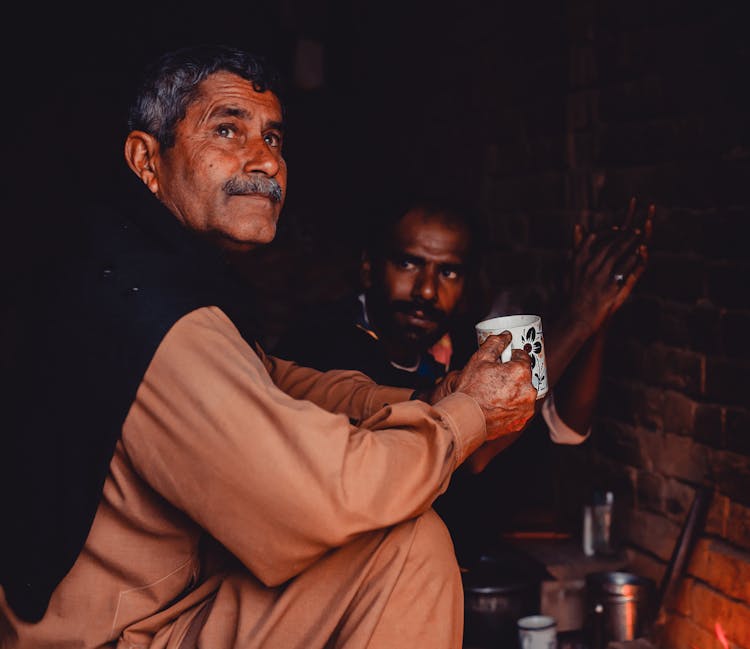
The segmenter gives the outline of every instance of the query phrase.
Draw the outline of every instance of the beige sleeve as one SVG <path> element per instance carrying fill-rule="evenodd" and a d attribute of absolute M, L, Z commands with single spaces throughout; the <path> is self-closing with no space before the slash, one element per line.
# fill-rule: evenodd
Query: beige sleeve
<path fill-rule="evenodd" d="M 377 385 L 363 373 L 347 370 L 334 370 L 323 372 L 298 365 L 293 362 L 264 354 L 260 348 L 256 350 L 272 380 L 281 390 L 296 399 L 306 399 L 331 412 L 342 413 L 360 422 L 385 406 L 409 400 L 413 393 L 412 389 Z"/>
<path fill-rule="evenodd" d="M 177 321 L 160 345 L 144 377 L 123 428 L 123 444 L 138 474 L 166 499 L 221 542 L 266 585 L 278 585 L 299 573 L 330 549 L 341 545 L 361 533 L 389 526 L 424 512 L 447 486 L 452 471 L 486 438 L 485 426 L 480 407 L 468 395 L 454 394 L 433 406 L 417 401 L 398 402 L 376 410 L 359 428 L 351 425 L 347 416 L 326 411 L 310 401 L 294 399 L 275 385 L 261 360 L 220 310 L 204 307 Z M 334 376 L 331 390 L 340 390 L 346 381 Z M 321 385 L 310 390 L 324 389 L 327 379 L 320 375 Z M 362 380 L 351 376 L 356 390 Z"/>

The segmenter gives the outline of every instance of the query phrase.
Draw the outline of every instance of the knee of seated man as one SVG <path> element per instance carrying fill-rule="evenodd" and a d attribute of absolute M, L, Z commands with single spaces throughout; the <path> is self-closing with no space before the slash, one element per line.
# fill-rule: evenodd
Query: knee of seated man
<path fill-rule="evenodd" d="M 410 556 L 413 560 L 426 559 L 431 570 L 439 571 L 448 579 L 460 578 L 460 573 L 451 536 L 444 522 L 433 509 L 429 509 L 417 519 L 413 541 L 410 550 Z"/>

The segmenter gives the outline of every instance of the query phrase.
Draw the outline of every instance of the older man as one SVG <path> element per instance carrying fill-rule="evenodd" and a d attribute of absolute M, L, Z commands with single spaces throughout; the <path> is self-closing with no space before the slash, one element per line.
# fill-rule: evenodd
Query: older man
<path fill-rule="evenodd" d="M 448 485 L 452 472 L 484 444 L 522 429 L 533 413 L 535 398 L 527 355 L 515 350 L 511 363 L 496 362 L 510 336 L 492 336 L 454 380 L 431 394 L 432 404 L 413 399 L 413 390 L 379 386 L 357 371 L 315 371 L 265 354 L 255 339 L 256 318 L 224 255 L 247 251 L 273 240 L 286 189 L 286 166 L 282 156 L 283 116 L 276 77 L 262 59 L 225 47 L 204 47 L 167 53 L 150 67 L 131 110 L 124 158 L 146 191 L 130 200 L 117 196 L 114 211 L 95 211 L 59 259 L 44 265 L 25 301 L 15 305 L 14 353 L 3 361 L 13 389 L 5 408 L 6 428 L 0 460 L 2 510 L 6 521 L 0 564 L 0 645 L 4 648 L 187 648 L 460 647 L 462 624 L 461 581 L 450 537 L 430 505 Z"/>

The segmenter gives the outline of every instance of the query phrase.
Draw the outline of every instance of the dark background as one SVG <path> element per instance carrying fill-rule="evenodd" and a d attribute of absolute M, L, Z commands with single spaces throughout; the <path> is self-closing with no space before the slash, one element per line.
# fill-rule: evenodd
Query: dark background
<path fill-rule="evenodd" d="M 355 281 L 356 241 L 370 207 L 402 180 L 446 189 L 480 211 L 487 227 L 488 275 L 496 290 L 511 289 L 528 309 L 552 318 L 561 297 L 573 223 L 595 226 L 619 221 L 631 196 L 637 196 L 640 216 L 650 201 L 658 207 L 648 271 L 611 326 L 598 416 L 590 442 L 575 448 L 547 448 L 550 464 L 538 463 L 534 454 L 496 466 L 522 469 L 521 481 L 487 495 L 498 504 L 543 496 L 574 531 L 580 519 L 580 508 L 595 487 L 614 490 L 621 538 L 639 572 L 660 578 L 698 484 L 712 488 L 710 517 L 685 583 L 687 595 L 673 612 L 676 646 L 709 646 L 718 618 L 735 646 L 750 647 L 747 583 L 750 549 L 750 415 L 748 401 L 750 306 L 748 244 L 750 217 L 750 106 L 747 3 L 662 0 L 543 0 L 539 2 L 367 2 L 363 0 L 290 1 L 230 4 L 108 5 L 94 8 L 24 6 L 5 11 L 2 42 L 3 280 L 10 289 L 19 270 L 66 244 L 65 234 L 82 201 L 116 197 L 127 171 L 122 156 L 126 107 L 135 73 L 158 51 L 197 42 L 222 41 L 271 55 L 289 80 L 287 158 L 290 168 L 288 197 L 276 242 L 259 253 L 246 276 L 259 289 L 272 340 L 307 305 L 342 294 Z M 322 83 L 310 83 L 299 77 L 294 53 L 311 41 L 323 54 Z"/>
<path fill-rule="evenodd" d="M 10 270 L 32 251 L 11 242 L 29 238 L 32 246 L 59 245 L 79 202 L 113 198 L 130 174 L 122 158 L 126 111 L 136 74 L 145 62 L 164 49 L 202 42 L 224 42 L 264 53 L 274 60 L 287 80 L 289 192 L 277 242 L 261 257 L 278 265 L 274 287 L 262 282 L 277 317 L 270 327 L 281 330 L 288 315 L 275 296 L 287 293 L 295 300 L 320 299 L 346 290 L 356 257 L 354 249 L 370 207 L 399 183 L 427 185 L 456 195 L 484 213 L 497 252 L 527 254 L 537 241 L 550 253 L 530 270 L 511 263 L 490 270 L 503 284 L 524 285 L 522 292 L 533 301 L 553 300 L 550 279 L 559 275 L 572 220 L 614 219 L 633 193 L 645 200 L 694 207 L 733 202 L 746 177 L 727 167 L 727 156 L 747 155 L 748 56 L 741 3 L 632 2 L 625 7 L 613 1 L 470 2 L 366 2 L 362 0 L 264 0 L 228 6 L 196 3 L 69 5 L 46 8 L 23 6 L 6 16 L 3 160 L 9 247 L 2 257 Z M 320 82 L 312 86 L 299 78 L 301 49 L 310 41 L 322 54 Z M 672 162 L 676 152 L 682 159 L 647 178 L 620 173 L 625 166 Z M 719 158 L 709 169 L 689 164 L 708 152 Z M 597 93 L 597 108 L 580 101 L 580 90 Z M 595 173 L 613 162 L 616 169 L 604 180 Z M 587 133 L 574 120 L 588 120 L 597 127 Z M 312 272 L 300 273 L 294 261 L 313 264 Z"/>

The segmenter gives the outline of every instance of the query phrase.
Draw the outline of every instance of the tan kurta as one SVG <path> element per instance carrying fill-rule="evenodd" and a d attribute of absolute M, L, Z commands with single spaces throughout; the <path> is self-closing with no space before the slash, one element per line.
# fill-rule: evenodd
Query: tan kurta
<path fill-rule="evenodd" d="M 202 603 L 216 595 L 197 644 L 209 649 L 359 647 L 461 647 L 462 606 L 460 578 L 447 531 L 429 505 L 446 488 L 452 471 L 485 439 L 484 419 L 477 403 L 465 394 L 453 394 L 434 407 L 409 399 L 409 390 L 376 386 L 363 375 L 348 371 L 322 373 L 253 352 L 220 309 L 202 308 L 180 319 L 162 341 L 147 371 L 122 429 L 90 535 L 74 567 L 55 591 L 44 619 L 34 626 L 18 621 L 7 606 L 0 588 L 0 648 L 7 649 L 84 648 L 110 646 L 121 648 L 177 649 Z"/>

